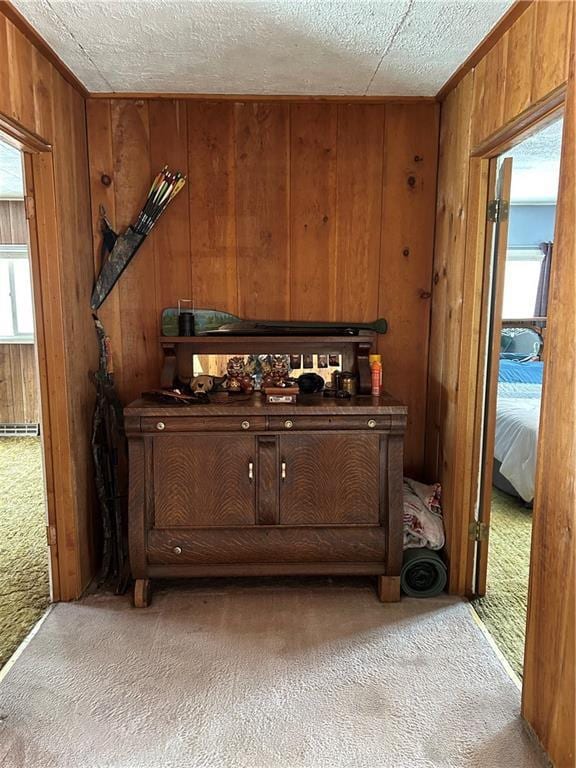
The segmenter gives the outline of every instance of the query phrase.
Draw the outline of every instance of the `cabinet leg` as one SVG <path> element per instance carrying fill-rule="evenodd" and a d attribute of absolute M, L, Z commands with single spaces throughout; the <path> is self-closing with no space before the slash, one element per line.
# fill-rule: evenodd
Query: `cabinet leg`
<path fill-rule="evenodd" d="M 381 602 L 396 602 L 400 601 L 400 576 L 378 576 L 378 596 Z"/>
<path fill-rule="evenodd" d="M 150 579 L 136 579 L 134 585 L 134 606 L 137 608 L 144 608 L 148 607 L 150 603 L 151 590 Z"/>

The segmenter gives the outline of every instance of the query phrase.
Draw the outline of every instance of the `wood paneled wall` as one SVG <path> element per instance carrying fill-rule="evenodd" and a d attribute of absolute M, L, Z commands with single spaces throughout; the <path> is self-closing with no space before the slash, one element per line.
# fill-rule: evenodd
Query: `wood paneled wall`
<path fill-rule="evenodd" d="M 0 200 L 0 244 L 26 244 L 28 241 L 28 236 L 27 223 L 25 213 L 24 201 L 20 200 Z"/>
<path fill-rule="evenodd" d="M 389 320 L 390 332 L 380 340 L 386 387 L 409 406 L 409 430 L 406 447 L 407 470 L 420 474 L 423 460 L 438 124 L 438 106 L 430 102 L 374 104 L 153 100 L 91 99 L 87 104 L 95 259 L 99 262 L 98 208 L 103 203 L 115 228 L 120 231 L 134 218 L 144 200 L 152 175 L 166 163 L 187 173 L 189 182 L 138 254 L 103 307 L 101 315 L 113 343 L 116 373 L 122 398 L 127 402 L 158 383 L 160 364 L 158 338 L 160 310 L 192 295 L 197 306 L 216 307 L 249 318 L 329 319 L 370 320 L 383 315 Z M 112 178 L 109 188 L 101 183 L 103 173 Z"/>
<path fill-rule="evenodd" d="M 35 349 L 33 344 L 0 344 L 0 423 L 12 424 L 17 423 L 36 423 L 40 422 Z M 28 233 L 24 202 L 20 200 L 0 200 L 0 244 L 24 244 L 28 242 Z"/>
<path fill-rule="evenodd" d="M 573 4 L 568 2 L 533 2 L 477 66 L 447 97 L 442 106 L 438 190 L 438 200 L 430 356 L 426 466 L 430 477 L 439 476 L 444 487 L 443 503 L 447 529 L 451 591 L 465 593 L 470 586 L 466 560 L 468 514 L 473 513 L 467 490 L 475 464 L 461 457 L 470 457 L 470 414 L 474 415 L 478 361 L 474 359 L 472 345 L 479 332 L 479 301 L 482 291 L 483 221 L 478 220 L 483 201 L 478 197 L 485 185 L 486 162 L 471 155 L 526 123 L 546 99 L 566 83 L 569 54 L 569 31 Z M 566 120 L 570 157 L 564 159 L 564 195 L 560 205 L 562 226 L 559 235 L 564 241 L 561 282 L 555 284 L 552 302 L 555 306 L 557 342 L 548 353 L 558 353 L 557 366 L 547 365 L 543 404 L 542 437 L 534 514 L 534 538 L 523 712 L 558 768 L 572 768 L 574 760 L 574 513 L 576 505 L 573 468 L 574 460 L 574 438 L 570 407 L 574 403 L 573 378 L 568 376 L 573 353 L 576 258 L 574 251 L 574 108 Z"/>
<path fill-rule="evenodd" d="M 58 551 L 62 600 L 78 596 L 93 574 L 95 568 L 92 543 L 94 497 L 91 454 L 89 440 L 94 394 L 86 373 L 97 366 L 97 349 L 89 308 L 89 301 L 93 280 L 85 108 L 85 99 L 58 71 L 3 12 L 4 6 L 0 3 L 0 113 L 27 131 L 44 139 L 53 148 L 42 161 L 53 166 L 54 188 L 37 190 L 46 203 L 41 209 L 57 213 L 48 223 L 56 231 L 48 253 L 40 254 L 46 259 L 41 266 L 46 270 L 44 320 L 51 323 L 42 332 L 58 352 L 61 362 L 50 383 L 52 396 L 43 413 L 43 424 L 50 423 L 51 444 L 47 447 L 58 465 L 53 476 L 47 471 L 47 490 L 50 504 L 57 498 L 59 506 Z M 54 367 L 58 360 L 52 354 L 45 364 Z"/>
<path fill-rule="evenodd" d="M 444 487 L 443 503 L 448 539 L 448 555 L 452 564 L 450 576 L 451 591 L 466 593 L 466 570 L 461 552 L 468 537 L 461 524 L 463 478 L 455 473 L 457 458 L 463 455 L 467 438 L 466 431 L 458 429 L 459 417 L 472 407 L 476 382 L 469 374 L 469 360 L 461 356 L 462 347 L 473 334 L 478 335 L 478 317 L 473 315 L 478 294 L 470 289 L 468 293 L 470 304 L 465 303 L 466 290 L 475 279 L 477 239 L 473 231 L 474 201 L 469 199 L 469 183 L 474 166 L 470 159 L 477 146 L 519 120 L 547 96 L 566 82 L 569 45 L 567 30 L 572 6 L 571 2 L 536 2 L 531 5 L 479 63 L 446 98 L 442 105 L 437 206 L 437 217 L 432 309 L 426 445 L 426 473 L 430 479 L 439 478 Z M 542 66 L 542 53 L 548 50 L 555 66 Z M 460 386 L 466 374 L 468 387 Z"/>
<path fill-rule="evenodd" d="M 37 370 L 36 357 L 34 344 L 0 344 L 0 424 L 30 423 L 37 424 L 40 420 L 39 412 Z"/>

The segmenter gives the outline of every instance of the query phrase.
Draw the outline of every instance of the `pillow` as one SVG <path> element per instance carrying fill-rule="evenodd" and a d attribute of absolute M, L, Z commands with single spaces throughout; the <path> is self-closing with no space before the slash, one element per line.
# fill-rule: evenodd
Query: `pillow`
<path fill-rule="evenodd" d="M 543 362 L 539 361 L 523 363 L 513 360 L 500 359 L 499 373 L 498 380 L 502 382 L 517 383 L 542 384 L 543 370 Z"/>

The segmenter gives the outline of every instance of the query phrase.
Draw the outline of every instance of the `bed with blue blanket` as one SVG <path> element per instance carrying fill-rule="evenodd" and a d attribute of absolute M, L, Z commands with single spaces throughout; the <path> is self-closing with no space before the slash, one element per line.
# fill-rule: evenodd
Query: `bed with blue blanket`
<path fill-rule="evenodd" d="M 543 365 L 541 361 L 522 362 L 508 359 L 500 359 L 494 455 L 494 473 L 493 484 L 508 493 L 512 493 L 522 498 L 526 502 L 533 501 L 537 446 L 542 385 Z"/>

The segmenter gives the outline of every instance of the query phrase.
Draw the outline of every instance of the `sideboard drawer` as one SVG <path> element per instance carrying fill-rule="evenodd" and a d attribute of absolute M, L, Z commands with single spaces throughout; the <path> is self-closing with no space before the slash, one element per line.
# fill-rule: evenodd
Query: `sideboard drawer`
<path fill-rule="evenodd" d="M 168 432 L 246 432 L 263 431 L 266 427 L 265 417 L 235 417 L 225 416 L 207 417 L 197 416 L 187 417 L 170 416 L 161 418 L 151 417 L 142 417 L 141 422 L 141 431 L 159 433 Z"/>
<path fill-rule="evenodd" d="M 296 415 L 298 416 L 269 417 L 269 430 L 282 432 L 291 431 L 355 430 L 389 430 L 392 422 L 389 415 L 344 416 L 340 415 L 328 416 L 318 416 Z"/>

